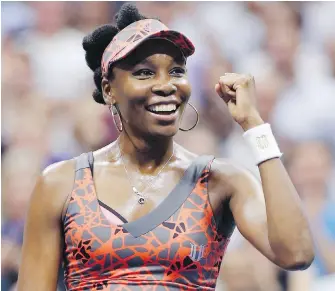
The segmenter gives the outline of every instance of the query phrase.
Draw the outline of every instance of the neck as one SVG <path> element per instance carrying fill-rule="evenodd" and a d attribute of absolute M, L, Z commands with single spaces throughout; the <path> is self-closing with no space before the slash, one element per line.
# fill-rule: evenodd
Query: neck
<path fill-rule="evenodd" d="M 136 165 L 140 168 L 141 172 L 145 172 L 150 173 L 163 164 L 172 156 L 174 147 L 172 138 L 152 138 L 154 137 L 146 138 L 130 137 L 125 133 L 123 132 L 118 139 L 119 146 L 123 156 L 131 163 Z"/>

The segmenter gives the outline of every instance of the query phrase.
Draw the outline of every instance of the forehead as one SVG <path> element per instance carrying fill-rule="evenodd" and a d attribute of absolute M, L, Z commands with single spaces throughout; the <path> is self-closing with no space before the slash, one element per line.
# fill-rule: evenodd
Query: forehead
<path fill-rule="evenodd" d="M 175 62 L 179 64 L 185 64 L 186 60 L 181 51 L 178 47 L 171 42 L 167 40 L 163 39 L 149 39 L 141 44 L 130 53 L 127 57 L 116 64 L 116 67 L 123 68 L 129 68 L 134 66 L 140 63 L 149 62 L 149 63 L 153 62 L 158 64 L 165 61 Z"/>

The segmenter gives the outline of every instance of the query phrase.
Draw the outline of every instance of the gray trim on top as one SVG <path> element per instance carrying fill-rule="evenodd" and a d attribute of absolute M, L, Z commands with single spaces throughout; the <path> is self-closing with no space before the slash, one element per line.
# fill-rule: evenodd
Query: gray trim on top
<path fill-rule="evenodd" d="M 200 156 L 195 159 L 189 167 L 188 167 L 180 181 L 171 192 L 163 201 L 163 202 L 150 212 L 142 217 L 132 222 L 126 223 L 122 225 L 125 230 L 135 237 L 141 236 L 154 229 L 159 225 L 170 217 L 178 210 L 188 197 L 191 193 L 195 186 L 203 171 L 209 162 L 214 159 L 214 156 Z"/>

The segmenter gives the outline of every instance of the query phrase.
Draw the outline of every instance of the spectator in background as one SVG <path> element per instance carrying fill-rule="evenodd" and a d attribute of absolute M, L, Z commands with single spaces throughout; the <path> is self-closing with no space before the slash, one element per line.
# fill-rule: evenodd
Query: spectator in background
<path fill-rule="evenodd" d="M 29 149 L 26 147 L 12 147 L 5 155 L 2 161 L 2 214 L 6 219 L 2 221 L 1 230 L 1 261 L 2 273 L 1 278 L 2 290 L 7 290 L 16 281 L 20 258 L 21 247 L 22 245 L 24 224 L 27 207 L 31 192 L 35 183 L 35 180 L 41 168 L 41 154 L 35 149 Z"/>
<path fill-rule="evenodd" d="M 30 30 L 21 41 L 22 49 L 28 54 L 31 64 L 32 78 L 32 82 L 36 90 L 42 93 L 45 103 L 49 104 L 50 109 L 49 116 L 49 128 L 48 132 L 50 143 L 49 153 L 51 161 L 72 157 L 79 150 L 76 142 L 73 137 L 74 121 L 72 117 L 73 103 L 80 98 L 82 99 L 86 92 L 90 90 L 92 82 L 90 74 L 81 55 L 78 53 L 81 49 L 81 43 L 85 33 L 75 28 L 68 25 L 71 9 L 68 9 L 71 3 L 63 2 L 32 2 L 28 4 L 35 10 L 36 20 L 34 29 Z"/>
<path fill-rule="evenodd" d="M 313 235 L 315 241 L 316 253 L 315 259 L 313 265 L 316 271 L 316 276 L 323 276 L 328 274 L 335 273 L 335 202 L 330 198 L 333 193 L 329 193 L 328 184 L 333 177 L 332 172 L 333 165 L 331 153 L 328 147 L 320 141 L 311 141 L 299 144 L 293 149 L 292 153 L 288 156 L 287 165 L 288 170 L 294 184 L 303 201 L 306 212 L 309 219 Z"/>
<path fill-rule="evenodd" d="M 37 131 L 47 123 L 47 105 L 44 101 L 42 95 L 37 91 L 33 85 L 30 59 L 28 55 L 15 49 L 12 40 L 7 39 L 5 44 L 3 53 L 2 88 L 2 106 L 6 109 L 2 111 L 2 117 L 5 122 L 2 126 L 2 136 L 5 140 L 8 144 L 20 142 L 24 146 L 33 138 L 42 138 Z M 34 121 L 38 122 L 33 125 Z M 25 138 L 27 140 L 21 140 Z"/>
<path fill-rule="evenodd" d="M 191 135 L 183 132 L 178 133 L 175 139 L 177 143 L 187 146 L 189 150 L 199 155 L 207 155 L 212 154 L 214 155 L 218 153 L 218 140 L 216 136 L 207 127 L 203 125 L 199 125 L 194 130 Z M 188 125 L 182 125 L 183 128 L 187 128 Z M 207 142 L 202 142 L 205 140 Z"/>
<path fill-rule="evenodd" d="M 331 63 L 331 67 L 332 73 L 331 75 L 334 79 L 335 77 L 335 37 L 331 38 L 329 38 L 326 43 L 325 50 L 326 48 L 326 51 Z"/>
<path fill-rule="evenodd" d="M 94 103 L 91 98 L 83 100 L 80 107 L 73 110 L 74 114 L 74 131 L 73 133 L 79 146 L 81 147 L 81 151 L 86 152 L 91 151 L 95 149 L 107 145 L 110 139 L 114 140 L 118 137 L 115 127 L 110 128 L 106 119 L 107 117 L 112 124 L 113 122 L 109 112 L 102 107 Z M 92 111 L 92 107 L 96 107 L 96 109 Z M 99 133 L 97 136 L 97 132 Z"/>
<path fill-rule="evenodd" d="M 67 4 L 69 13 L 68 24 L 84 33 L 89 33 L 92 28 L 109 22 L 112 14 L 115 13 L 115 8 L 119 2 L 113 1 L 108 2 L 106 1 L 84 1 L 72 2 L 72 1 Z"/>
<path fill-rule="evenodd" d="M 255 249 L 244 239 L 243 243 L 237 248 L 227 253 L 222 265 L 220 273 L 220 279 L 217 286 L 216 291 L 284 291 L 278 281 L 278 272 L 279 268 L 269 261 Z"/>
<path fill-rule="evenodd" d="M 294 72 L 295 56 L 299 53 L 300 37 L 300 14 L 295 11 L 290 4 L 283 2 L 267 2 L 262 3 L 259 16 L 262 18 L 266 27 L 266 34 L 264 42 L 264 46 L 274 61 L 277 69 L 286 79 L 288 83 L 294 82 Z M 276 10 L 276 14 L 272 12 Z"/>
<path fill-rule="evenodd" d="M 81 97 L 86 92 L 91 81 L 89 71 L 83 62 L 82 56 L 77 52 L 81 50 L 81 44 L 84 33 L 67 25 L 69 13 L 67 9 L 69 4 L 66 2 L 57 1 L 59 2 L 34 2 L 30 3 L 34 10 L 36 15 L 36 23 L 34 28 L 26 37 L 23 41 L 23 49 L 25 49 L 31 58 L 34 84 L 36 87 L 45 97 L 55 101 L 66 100 L 74 100 Z"/>

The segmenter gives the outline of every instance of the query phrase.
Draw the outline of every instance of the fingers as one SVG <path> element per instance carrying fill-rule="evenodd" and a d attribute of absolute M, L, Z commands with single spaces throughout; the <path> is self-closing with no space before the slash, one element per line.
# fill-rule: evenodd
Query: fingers
<path fill-rule="evenodd" d="M 254 83 L 254 79 L 253 76 L 249 75 L 240 74 L 234 73 L 225 73 L 223 77 L 222 75 L 220 78 L 220 83 L 224 84 L 230 88 L 235 91 L 240 87 L 242 87 L 246 88 Z"/>
<path fill-rule="evenodd" d="M 219 83 L 215 85 L 215 90 L 220 97 L 227 103 L 231 100 L 236 100 L 236 92 L 230 88 L 230 87 L 223 83 L 224 82 L 219 81 Z"/>
<path fill-rule="evenodd" d="M 242 105 L 245 103 L 255 103 L 255 83 L 254 79 L 252 75 L 239 74 L 235 73 L 226 73 L 225 75 L 220 77 L 220 82 L 231 90 L 237 93 L 237 102 L 241 104 Z M 235 99 L 236 101 L 236 96 Z"/>
<path fill-rule="evenodd" d="M 219 96 L 223 99 L 228 106 L 232 111 L 234 107 L 236 104 L 239 108 L 248 107 L 250 103 L 255 103 L 255 85 L 253 76 L 249 75 L 233 73 L 226 73 L 220 77 L 218 84 L 215 85 L 215 90 Z"/>
<path fill-rule="evenodd" d="M 222 93 L 220 84 L 216 84 L 215 86 L 215 90 L 220 97 L 223 98 L 224 96 L 223 91 Z"/>

